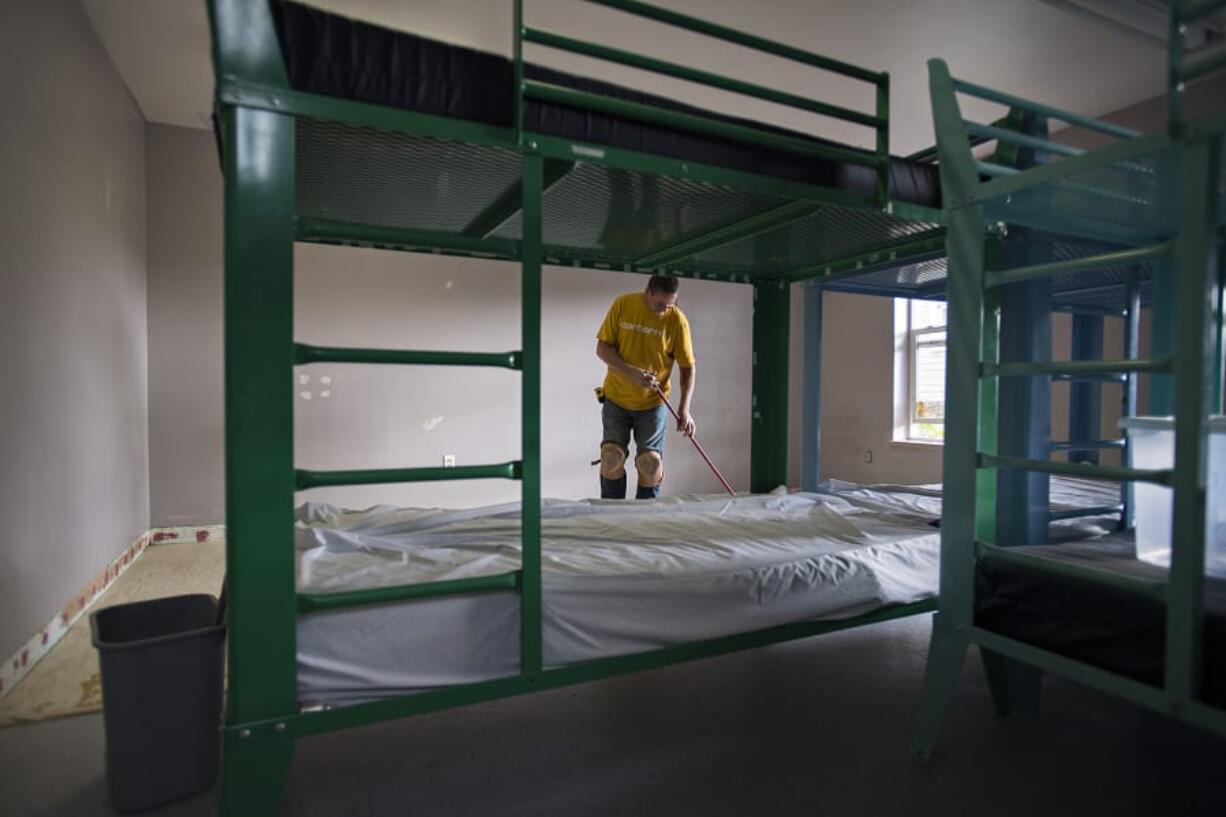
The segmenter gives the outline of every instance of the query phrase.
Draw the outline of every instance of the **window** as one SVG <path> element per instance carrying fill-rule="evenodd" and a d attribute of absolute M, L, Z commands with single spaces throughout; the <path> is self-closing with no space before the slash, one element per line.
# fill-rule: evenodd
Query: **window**
<path fill-rule="evenodd" d="M 895 336 L 895 440 L 940 443 L 944 440 L 946 343 L 946 303 L 898 299 L 896 303 Z"/>

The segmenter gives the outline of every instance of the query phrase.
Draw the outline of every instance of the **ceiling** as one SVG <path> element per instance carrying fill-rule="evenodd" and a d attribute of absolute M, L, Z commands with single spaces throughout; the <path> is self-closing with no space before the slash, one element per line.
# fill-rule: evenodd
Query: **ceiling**
<path fill-rule="evenodd" d="M 1123 26 L 1106 24 L 1070 3 L 1047 0 L 858 0 L 854 2 L 814 2 L 810 0 L 655 0 L 658 4 L 891 74 L 891 150 L 902 155 L 933 143 L 925 61 L 932 56 L 946 59 L 954 75 L 1083 114 L 1102 115 L 1158 95 L 1165 87 L 1165 49 L 1159 38 L 1136 35 Z M 79 0 L 148 121 L 198 128 L 206 127 L 211 106 L 212 74 L 205 0 Z M 525 0 L 526 23 L 861 109 L 872 108 L 870 87 L 802 66 L 572 0 Z M 503 54 L 510 52 L 512 0 L 311 0 L 312 4 L 420 34 Z M 695 86 L 539 48 L 528 53 L 532 60 L 654 90 L 695 104 L 762 119 L 853 144 L 872 146 L 872 136 L 865 129 Z M 970 118 L 994 119 L 999 109 L 969 99 L 963 112 Z"/>

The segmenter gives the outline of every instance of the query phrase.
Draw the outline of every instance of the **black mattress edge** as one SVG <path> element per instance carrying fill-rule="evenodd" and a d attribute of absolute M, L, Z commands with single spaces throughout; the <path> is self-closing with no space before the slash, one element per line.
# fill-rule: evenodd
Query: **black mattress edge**
<path fill-rule="evenodd" d="M 286 0 L 272 0 L 272 11 L 290 84 L 295 90 L 506 127 L 514 124 L 513 64 L 502 56 L 381 27 Z M 804 156 L 551 104 L 527 100 L 524 112 L 525 130 L 828 187 L 868 197 L 875 191 L 876 171 L 871 167 Z M 705 117 L 861 153 L 868 158 L 871 152 L 753 121 L 720 114 L 598 80 L 526 63 L 524 76 L 557 85 Z M 932 165 L 890 157 L 889 184 L 891 199 L 939 209 L 941 205 L 938 170 Z"/>
<path fill-rule="evenodd" d="M 1165 608 L 1161 602 L 1081 579 L 1062 576 L 986 556 L 979 563 L 976 573 L 975 626 L 1160 688 L 1163 684 L 1165 659 Z M 1202 699 L 1208 704 L 1226 709 L 1226 582 L 1216 581 L 1207 584 L 1203 649 Z M 1037 546 L 1021 550 L 1042 550 L 1046 556 L 1132 575 L 1150 577 L 1165 576 L 1166 570 L 1134 559 L 1119 545 L 1074 544 Z"/>

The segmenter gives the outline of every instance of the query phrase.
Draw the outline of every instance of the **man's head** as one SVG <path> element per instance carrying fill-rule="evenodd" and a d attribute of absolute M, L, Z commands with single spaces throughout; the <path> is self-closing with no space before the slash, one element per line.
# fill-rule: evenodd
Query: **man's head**
<path fill-rule="evenodd" d="M 677 303 L 679 282 L 677 278 L 671 276 L 653 275 L 649 280 L 644 297 L 649 308 L 658 314 L 662 314 Z"/>

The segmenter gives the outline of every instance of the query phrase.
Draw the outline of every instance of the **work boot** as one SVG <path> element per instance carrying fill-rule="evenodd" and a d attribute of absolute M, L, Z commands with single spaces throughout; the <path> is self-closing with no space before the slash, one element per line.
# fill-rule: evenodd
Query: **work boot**
<path fill-rule="evenodd" d="M 627 478 L 624 473 L 620 478 L 614 479 L 609 479 L 602 476 L 600 479 L 601 487 L 601 499 L 614 499 L 625 500 L 627 491 Z"/>

